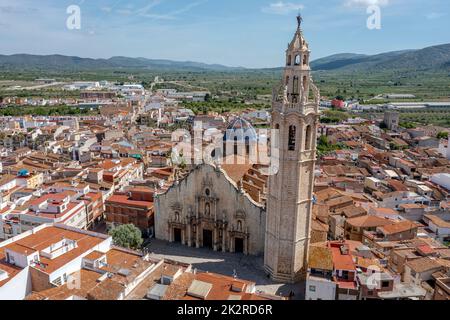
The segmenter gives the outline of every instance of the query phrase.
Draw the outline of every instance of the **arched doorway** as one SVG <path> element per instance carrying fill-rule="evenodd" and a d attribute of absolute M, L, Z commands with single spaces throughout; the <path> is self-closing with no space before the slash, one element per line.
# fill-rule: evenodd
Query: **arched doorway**
<path fill-rule="evenodd" d="M 204 229 L 203 232 L 203 246 L 204 248 L 213 249 L 213 232 L 210 230 Z"/>
<path fill-rule="evenodd" d="M 235 241 L 235 253 L 244 253 L 244 240 L 245 239 L 236 237 L 234 241 Z"/>

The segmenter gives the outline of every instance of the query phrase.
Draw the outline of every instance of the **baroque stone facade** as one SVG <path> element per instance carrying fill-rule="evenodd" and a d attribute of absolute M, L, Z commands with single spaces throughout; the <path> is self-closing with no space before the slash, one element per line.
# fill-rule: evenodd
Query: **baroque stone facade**
<path fill-rule="evenodd" d="M 264 251 L 265 224 L 266 220 L 264 205 L 256 202 L 246 193 L 242 190 L 234 180 L 230 178 L 224 170 L 216 166 L 205 164 L 197 167 L 184 179 L 174 185 L 163 195 L 158 195 L 155 201 L 156 212 L 155 229 L 156 238 L 167 241 L 181 243 L 185 245 L 199 248 L 204 247 L 223 252 L 239 252 L 250 255 L 262 255 Z"/>

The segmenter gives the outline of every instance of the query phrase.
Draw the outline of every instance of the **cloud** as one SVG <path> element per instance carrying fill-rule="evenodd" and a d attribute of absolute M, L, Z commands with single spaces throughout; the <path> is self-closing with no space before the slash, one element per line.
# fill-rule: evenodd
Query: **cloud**
<path fill-rule="evenodd" d="M 111 13 L 113 8 L 109 7 L 103 7 L 100 9 L 104 12 Z"/>
<path fill-rule="evenodd" d="M 40 10 L 37 8 L 31 7 L 27 7 L 15 6 L 7 5 L 5 6 L 0 6 L 0 13 L 7 14 L 25 14 L 36 13 Z"/>
<path fill-rule="evenodd" d="M 372 5 L 385 6 L 389 5 L 390 1 L 391 0 L 346 0 L 345 5 L 348 7 L 360 7 L 362 6 L 367 7 Z"/>
<path fill-rule="evenodd" d="M 199 6 L 209 0 L 202 0 L 191 3 L 174 10 L 164 13 L 158 13 L 153 10 L 157 7 L 166 2 L 163 0 L 154 0 L 145 6 L 140 8 L 135 8 L 131 5 L 126 6 L 121 8 L 115 9 L 111 7 L 104 7 L 100 9 L 103 11 L 109 13 L 114 12 L 121 15 L 128 16 L 137 16 L 145 18 L 153 19 L 158 20 L 173 20 L 177 18 L 177 16 L 189 11 L 195 7 Z"/>
<path fill-rule="evenodd" d="M 302 4 L 290 3 L 286 3 L 282 1 L 278 1 L 280 2 L 272 3 L 268 6 L 262 8 L 262 12 L 266 13 L 282 15 L 286 15 L 294 11 L 298 11 L 304 9 L 304 7 Z"/>
<path fill-rule="evenodd" d="M 443 17 L 447 15 L 445 13 L 441 13 L 433 12 L 432 13 L 426 14 L 425 17 L 429 20 L 435 20 Z"/>

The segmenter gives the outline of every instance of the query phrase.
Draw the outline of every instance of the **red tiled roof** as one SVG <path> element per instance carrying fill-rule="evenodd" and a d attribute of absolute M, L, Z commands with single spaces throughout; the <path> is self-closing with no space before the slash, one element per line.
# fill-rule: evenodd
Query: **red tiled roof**
<path fill-rule="evenodd" d="M 119 204 L 132 206 L 149 209 L 153 207 L 153 202 L 145 201 L 140 201 L 130 200 L 130 198 L 126 195 L 121 195 L 117 194 L 112 196 L 104 203 L 115 203 Z"/>

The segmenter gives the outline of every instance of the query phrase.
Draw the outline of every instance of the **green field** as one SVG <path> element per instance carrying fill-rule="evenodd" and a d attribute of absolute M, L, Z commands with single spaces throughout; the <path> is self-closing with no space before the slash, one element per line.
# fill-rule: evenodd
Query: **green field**
<path fill-rule="evenodd" d="M 445 127 L 450 128 L 450 108 L 440 108 L 432 107 L 434 108 L 418 109 L 403 109 L 397 110 L 400 114 L 400 125 L 406 128 L 412 128 L 418 125 L 433 125 Z M 368 119 L 379 118 L 383 118 L 383 111 L 377 112 L 365 112 L 361 115 Z"/>
<path fill-rule="evenodd" d="M 270 98 L 273 87 L 280 83 L 282 76 L 282 69 L 241 70 L 220 72 L 216 71 L 181 71 L 141 70 L 137 69 L 125 70 L 84 71 L 70 72 L 66 71 L 45 73 L 37 71 L 29 72 L 5 72 L 0 75 L 0 97 L 8 96 L 49 98 L 53 97 L 68 98 L 75 98 L 79 96 L 79 92 L 64 91 L 57 87 L 53 87 L 36 90 L 8 90 L 11 86 L 10 80 L 17 80 L 16 84 L 25 87 L 34 85 L 33 80 L 37 78 L 54 78 L 59 82 L 106 80 L 113 82 L 132 82 L 141 83 L 148 89 L 156 76 L 164 79 L 167 83 L 159 84 L 154 88 L 174 88 L 187 91 L 198 90 L 206 90 L 211 92 L 211 99 L 206 103 L 186 103 L 185 106 L 191 108 L 197 113 L 201 113 L 210 111 L 221 112 L 233 111 L 248 108 L 262 109 L 270 106 Z M 337 96 L 341 96 L 346 99 L 355 98 L 366 104 L 381 104 L 389 102 L 404 102 L 408 100 L 382 100 L 373 98 L 382 94 L 413 94 L 417 98 L 409 101 L 419 102 L 424 101 L 450 101 L 450 73 L 443 71 L 396 71 L 382 71 L 375 73 L 323 71 L 313 73 L 313 78 L 320 89 L 323 97 L 331 99 Z M 448 126 L 448 112 L 444 110 L 427 110 L 425 115 L 422 110 L 417 112 L 409 111 L 402 115 L 402 121 L 438 124 Z"/>

